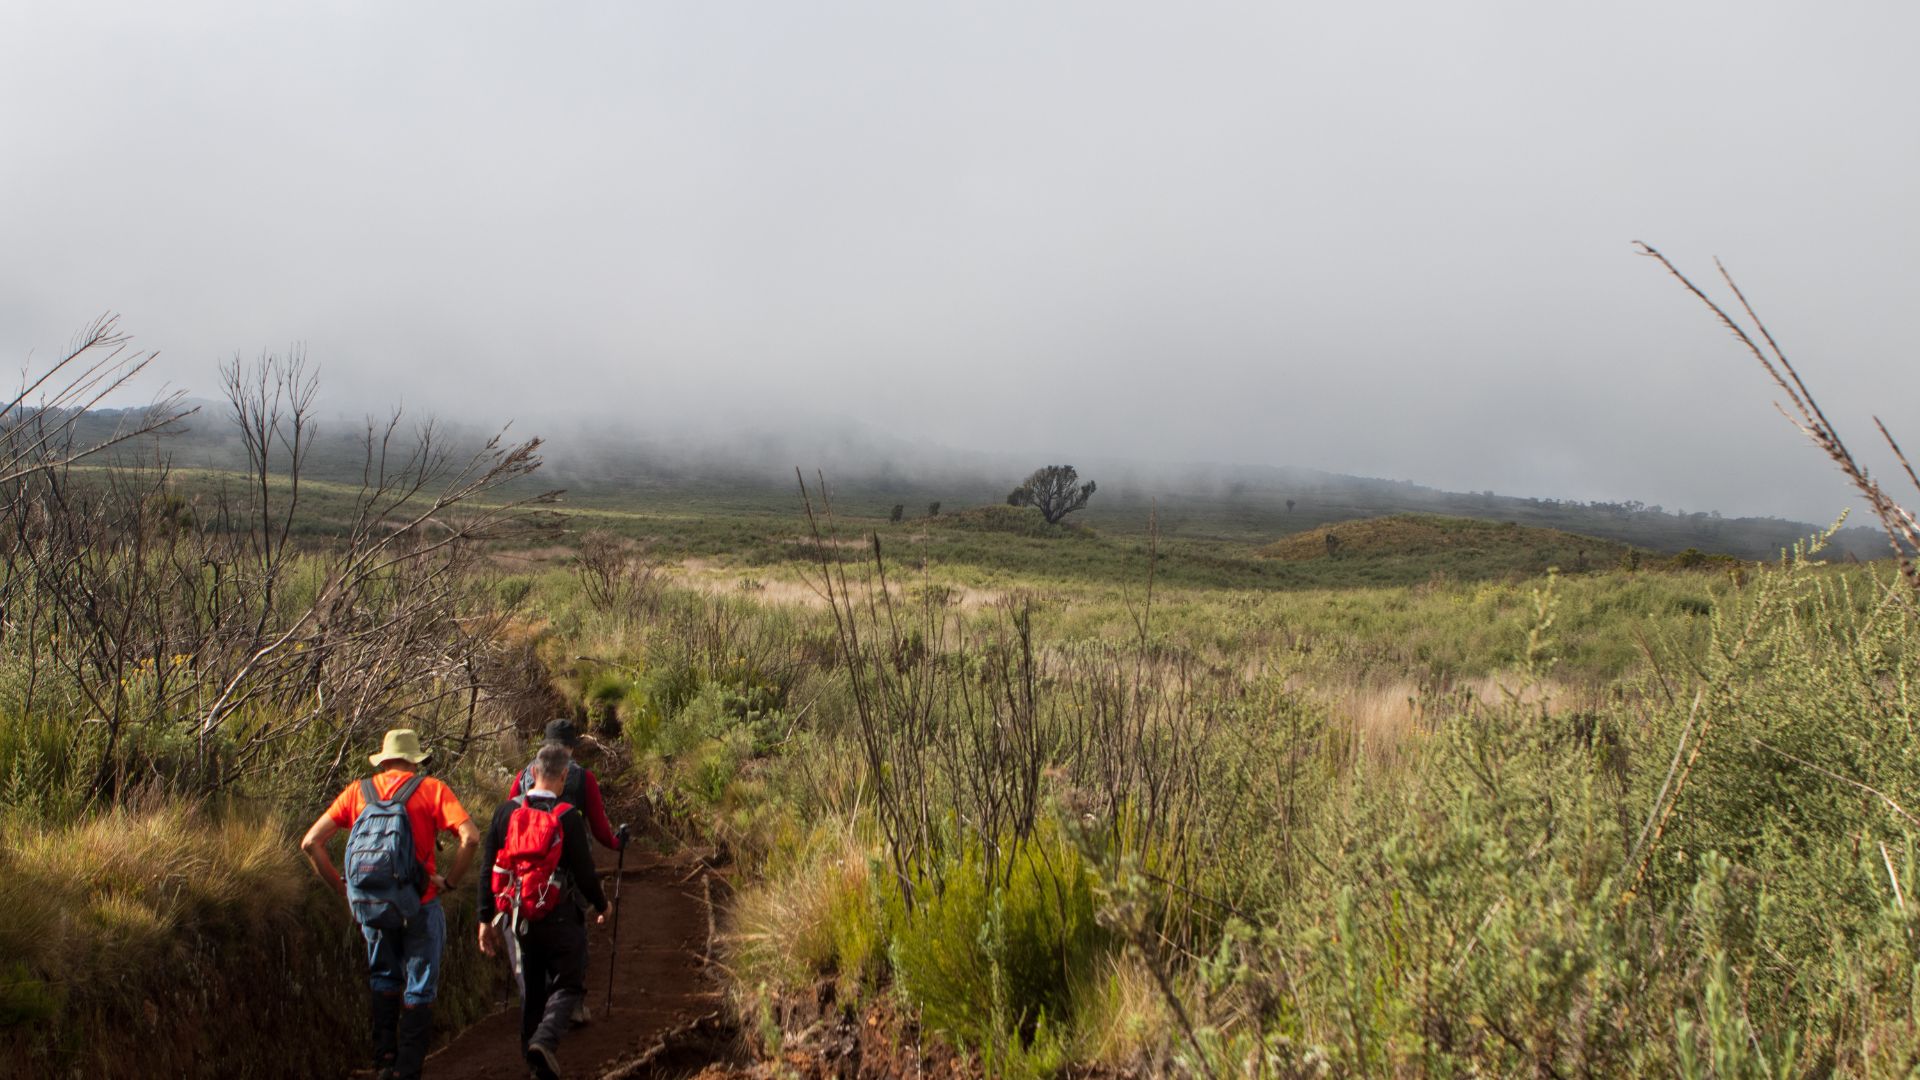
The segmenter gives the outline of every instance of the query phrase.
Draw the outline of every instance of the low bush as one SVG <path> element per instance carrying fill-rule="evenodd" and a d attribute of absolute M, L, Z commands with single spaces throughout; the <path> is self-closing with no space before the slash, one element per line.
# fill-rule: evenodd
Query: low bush
<path fill-rule="evenodd" d="M 956 1037 L 962 1044 L 1010 1067 L 1017 1063 L 1045 1073 L 1044 1063 L 1063 1052 L 1066 1027 L 1106 942 L 1095 920 L 1093 878 L 1078 849 L 1066 841 L 1055 826 L 1046 826 L 1026 842 L 993 855 L 971 840 L 942 872 L 937 887 L 931 874 L 918 881 L 911 907 L 903 891 L 890 882 L 883 887 L 892 968 L 900 986 L 930 1025 Z"/>
<path fill-rule="evenodd" d="M 941 516 L 935 524 L 944 529 L 1003 533 L 1035 538 L 1094 537 L 1094 529 L 1072 522 L 1048 523 L 1043 515 L 1025 508 L 1009 506 L 983 506 Z"/>

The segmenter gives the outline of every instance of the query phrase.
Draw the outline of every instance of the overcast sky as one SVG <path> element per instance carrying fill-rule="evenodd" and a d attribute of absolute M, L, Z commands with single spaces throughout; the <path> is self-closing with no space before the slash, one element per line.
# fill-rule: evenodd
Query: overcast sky
<path fill-rule="evenodd" d="M 0 9 L 0 355 L 15 364 L 54 352 L 91 316 L 111 309 L 160 359 L 158 378 L 206 394 L 219 360 L 304 341 L 335 407 L 411 407 L 528 427 L 564 442 L 571 417 L 629 419 L 636 429 L 858 423 L 931 443 L 1034 454 L 1309 466 L 1452 487 L 1824 519 L 1847 502 L 1838 477 L 1772 410 L 1764 376 L 1630 241 L 1649 240 L 1704 278 L 1722 256 L 1839 421 L 1865 449 L 1872 411 L 1920 445 L 1920 75 L 1920 4 L 1739 2 L 1009 3 L 200 4 L 11 3 Z"/>

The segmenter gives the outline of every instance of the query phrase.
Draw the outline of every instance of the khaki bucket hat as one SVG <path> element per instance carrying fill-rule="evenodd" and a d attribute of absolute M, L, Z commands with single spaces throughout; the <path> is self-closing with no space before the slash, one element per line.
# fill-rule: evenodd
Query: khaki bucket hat
<path fill-rule="evenodd" d="M 417 765 L 431 758 L 431 751 L 423 749 L 416 730 L 407 728 L 387 730 L 381 751 L 369 757 L 370 763 L 376 766 L 388 761 L 398 759 Z"/>

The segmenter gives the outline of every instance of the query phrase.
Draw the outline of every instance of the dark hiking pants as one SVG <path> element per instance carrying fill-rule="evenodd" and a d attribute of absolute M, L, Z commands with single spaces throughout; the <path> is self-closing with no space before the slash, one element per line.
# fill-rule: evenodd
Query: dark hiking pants
<path fill-rule="evenodd" d="M 587 930 L 581 914 L 567 904 L 530 926 L 519 943 L 524 984 L 522 994 L 522 1046 L 538 1042 L 556 1048 L 574 1009 L 584 998 L 587 972 Z"/>

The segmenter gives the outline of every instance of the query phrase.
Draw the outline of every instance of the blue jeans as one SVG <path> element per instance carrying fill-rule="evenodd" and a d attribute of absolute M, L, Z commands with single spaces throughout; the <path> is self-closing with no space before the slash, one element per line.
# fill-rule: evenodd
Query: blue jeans
<path fill-rule="evenodd" d="M 431 1004 L 435 1000 L 440 979 L 440 967 L 445 938 L 445 917 L 437 898 L 422 906 L 419 916 L 402 930 L 384 930 L 361 926 L 367 947 L 371 986 L 375 993 L 404 991 L 404 1004 L 408 1006 Z"/>

